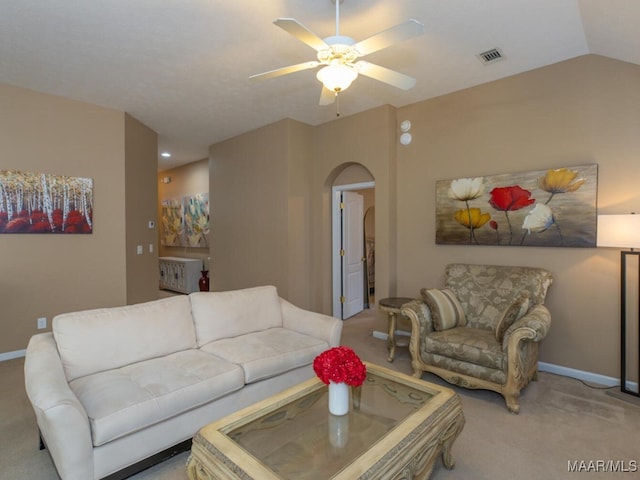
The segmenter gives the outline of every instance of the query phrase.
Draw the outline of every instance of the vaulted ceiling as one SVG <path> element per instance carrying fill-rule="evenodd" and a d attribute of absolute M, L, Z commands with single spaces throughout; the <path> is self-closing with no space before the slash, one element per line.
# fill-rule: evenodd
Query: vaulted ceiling
<path fill-rule="evenodd" d="M 321 37 L 335 35 L 335 4 L 330 0 L 0 0 L 0 82 L 125 111 L 159 133 L 159 149 L 173 152 L 172 160 L 159 159 L 160 170 L 207 157 L 209 145 L 287 117 L 315 125 L 336 119 L 336 105 L 318 106 L 320 86 L 313 69 L 257 83 L 247 80 L 252 74 L 315 59 L 314 50 L 271 23 L 277 17 L 294 18 Z M 367 60 L 415 77 L 418 84 L 407 92 L 361 76 L 340 97 L 341 117 L 386 104 L 402 106 L 590 53 L 640 64 L 640 0 L 343 0 L 340 6 L 340 33 L 358 41 L 413 17 L 426 25 L 426 34 L 369 55 Z M 498 47 L 505 58 L 492 64 L 482 64 L 477 54 Z"/>

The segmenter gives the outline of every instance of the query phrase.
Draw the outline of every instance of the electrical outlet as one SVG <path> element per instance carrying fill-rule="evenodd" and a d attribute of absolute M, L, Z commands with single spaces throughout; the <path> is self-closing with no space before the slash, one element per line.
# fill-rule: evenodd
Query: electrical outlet
<path fill-rule="evenodd" d="M 154 247 L 153 243 L 150 243 L 149 246 L 149 253 L 153 253 L 154 249 Z"/>
<path fill-rule="evenodd" d="M 47 325 L 47 318 L 45 317 L 39 317 L 37 320 L 37 328 L 40 329 L 46 329 Z"/>
<path fill-rule="evenodd" d="M 143 246 L 141 245 L 137 245 L 136 251 L 138 255 L 142 255 L 143 253 Z"/>

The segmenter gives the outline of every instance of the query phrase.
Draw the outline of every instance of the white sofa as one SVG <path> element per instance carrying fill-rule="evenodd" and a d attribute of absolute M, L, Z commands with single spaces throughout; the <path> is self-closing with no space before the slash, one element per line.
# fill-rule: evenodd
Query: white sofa
<path fill-rule="evenodd" d="M 280 298 L 275 287 L 266 286 L 227 292 L 201 292 L 133 305 L 62 314 L 53 319 L 52 332 L 34 335 L 28 345 L 25 362 L 26 391 L 34 409 L 42 438 L 62 480 L 82 480 L 125 477 L 139 470 L 147 459 L 180 443 L 187 444 L 199 428 L 216 419 L 312 377 L 312 359 L 327 348 L 339 345 L 343 323 L 335 318 L 301 309 Z"/>

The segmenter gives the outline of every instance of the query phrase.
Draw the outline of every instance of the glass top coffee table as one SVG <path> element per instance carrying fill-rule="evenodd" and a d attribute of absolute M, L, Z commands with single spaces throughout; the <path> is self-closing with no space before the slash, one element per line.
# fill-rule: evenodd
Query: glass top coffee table
<path fill-rule="evenodd" d="M 367 379 L 361 388 L 352 389 L 352 407 L 345 416 L 333 416 L 328 412 L 327 386 L 315 378 L 203 427 L 193 439 L 192 451 L 187 464 L 190 480 L 235 479 L 267 480 L 272 479 L 349 479 L 364 478 L 375 479 L 396 478 L 401 471 L 408 478 L 428 479 L 437 458 L 441 455 L 446 468 L 454 468 L 450 449 L 465 423 L 459 397 L 450 389 L 426 382 L 367 362 Z"/>

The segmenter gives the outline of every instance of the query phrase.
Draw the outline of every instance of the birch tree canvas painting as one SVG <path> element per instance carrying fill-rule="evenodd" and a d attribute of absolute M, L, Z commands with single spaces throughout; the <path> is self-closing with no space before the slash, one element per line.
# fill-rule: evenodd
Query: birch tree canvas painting
<path fill-rule="evenodd" d="M 88 178 L 64 176 L 41 173 L 22 172 L 11 170 L 0 170 L 0 233 L 79 234 L 91 234 L 93 229 L 93 180 Z"/>
<path fill-rule="evenodd" d="M 494 175 L 481 177 L 464 177 L 436 182 L 436 244 L 580 247 L 596 247 L 597 164 L 522 173 Z"/>

